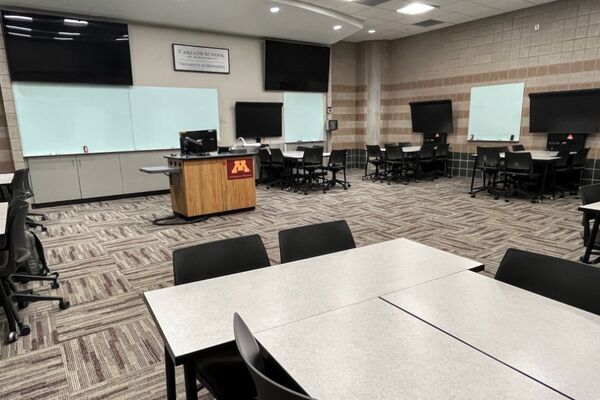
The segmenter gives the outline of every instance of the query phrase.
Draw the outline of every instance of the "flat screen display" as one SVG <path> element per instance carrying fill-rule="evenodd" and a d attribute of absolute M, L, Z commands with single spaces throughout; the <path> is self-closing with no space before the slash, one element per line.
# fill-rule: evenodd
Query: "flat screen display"
<path fill-rule="evenodd" d="M 128 28 L 127 24 L 97 21 L 82 17 L 72 17 L 8 11 L 3 10 L 1 14 L 8 65 L 11 80 L 17 81 L 129 85 L 133 85 L 131 67 Z"/>
<path fill-rule="evenodd" d="M 412 128 L 413 132 L 428 133 L 449 133 L 453 132 L 453 123 L 452 104 L 451 100 L 438 100 L 440 101 L 410 102 L 411 110 Z"/>
<path fill-rule="evenodd" d="M 600 90 L 595 89 L 593 90 L 585 90 L 541 93 L 532 93 L 529 95 L 530 99 L 530 132 L 557 133 L 595 133 L 600 131 Z"/>
<path fill-rule="evenodd" d="M 300 44 L 267 40 L 265 52 L 265 90 L 290 91 L 313 92 L 328 92 L 330 55 L 330 48 L 323 46 Z"/>
<path fill-rule="evenodd" d="M 186 151 L 185 138 L 188 137 L 194 140 L 202 140 L 202 152 L 216 152 L 218 149 L 217 134 L 217 130 L 201 130 L 199 131 L 192 131 L 180 132 L 180 143 L 181 153 L 185 155 Z"/>
<path fill-rule="evenodd" d="M 282 136 L 282 111 L 283 103 L 251 102 L 236 102 L 235 107 L 236 129 L 236 136 L 246 138 L 278 137 Z"/>

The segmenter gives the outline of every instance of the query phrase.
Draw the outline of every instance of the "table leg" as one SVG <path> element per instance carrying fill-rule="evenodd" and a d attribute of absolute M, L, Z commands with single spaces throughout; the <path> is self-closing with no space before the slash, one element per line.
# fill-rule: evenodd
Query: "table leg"
<path fill-rule="evenodd" d="M 184 366 L 185 388 L 186 394 L 186 400 L 198 400 L 198 392 L 196 381 L 196 376 L 195 363 L 193 360 L 185 363 Z"/>
<path fill-rule="evenodd" d="M 471 183 L 469 194 L 473 194 L 473 190 L 475 178 L 476 173 L 477 157 L 475 157 L 473 167 Z"/>
<path fill-rule="evenodd" d="M 596 239 L 600 225 L 600 216 L 599 216 L 595 218 L 593 228 L 591 233 L 586 244 L 586 250 L 584 255 L 581 261 L 585 263 L 589 263 L 590 262 L 590 258 Z"/>
<path fill-rule="evenodd" d="M 165 364 L 166 386 L 166 396 L 167 400 L 176 400 L 176 389 L 175 370 L 175 366 L 171 358 L 171 357 L 166 348 L 165 349 Z"/>
<path fill-rule="evenodd" d="M 546 161 L 544 164 L 544 170 L 542 178 L 541 189 L 541 191 L 539 195 L 539 203 L 542 203 L 544 199 L 545 190 L 546 186 L 547 172 L 548 168 L 548 164 Z"/>

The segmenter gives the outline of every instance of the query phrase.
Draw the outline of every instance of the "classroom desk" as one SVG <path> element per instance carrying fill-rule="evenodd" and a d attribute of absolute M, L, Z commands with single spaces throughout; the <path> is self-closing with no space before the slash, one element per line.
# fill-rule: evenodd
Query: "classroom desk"
<path fill-rule="evenodd" d="M 10 196 L 10 187 L 12 183 L 14 177 L 14 173 L 4 173 L 0 174 L 0 197 L 4 200 L 8 200 Z"/>
<path fill-rule="evenodd" d="M 284 151 L 283 154 L 285 158 L 293 159 L 295 160 L 299 160 L 303 158 L 304 152 L 295 150 L 296 151 Z M 324 152 L 322 157 L 329 157 L 331 153 L 329 152 Z"/>
<path fill-rule="evenodd" d="M 410 146 L 406 147 L 402 147 L 403 152 L 406 153 L 412 153 L 419 152 L 421 148 L 421 146 Z M 386 150 L 384 146 L 383 148 L 382 146 L 381 151 L 385 152 Z"/>
<path fill-rule="evenodd" d="M 319 400 L 418 399 L 565 399 L 561 395 L 472 348 L 380 299 L 367 301 L 305 319 L 256 334 L 257 339 L 264 347 L 309 395 Z M 253 320 L 241 314 L 252 331 Z"/>
<path fill-rule="evenodd" d="M 584 213 L 595 217 L 593 226 L 592 230 L 588 239 L 588 243 L 586 243 L 586 249 L 584 255 L 580 260 L 585 263 L 590 263 L 590 258 L 598 233 L 600 225 L 600 202 L 597 202 L 586 205 L 579 206 L 578 210 Z"/>
<path fill-rule="evenodd" d="M 401 309 L 507 365 L 569 397 L 580 399 L 597 399 L 600 394 L 600 381 L 597 376 L 600 369 L 600 316 L 595 315 L 478 274 L 460 273 L 381 297 Z"/>
<path fill-rule="evenodd" d="M 145 292 L 144 299 L 165 343 L 166 355 L 167 383 L 169 399 L 174 399 L 174 378 L 173 365 L 184 365 L 188 397 L 195 399 L 195 359 L 202 355 L 203 350 L 233 340 L 232 317 L 235 311 L 252 321 L 253 330 L 261 331 L 352 304 L 465 270 L 483 270 L 483 264 L 405 239 L 397 239 L 376 244 L 318 257 L 174 287 Z"/>

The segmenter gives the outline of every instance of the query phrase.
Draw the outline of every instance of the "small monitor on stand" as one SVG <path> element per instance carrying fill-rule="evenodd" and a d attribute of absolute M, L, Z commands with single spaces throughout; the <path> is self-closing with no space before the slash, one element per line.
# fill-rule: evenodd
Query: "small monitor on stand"
<path fill-rule="evenodd" d="M 203 130 L 199 131 L 192 131 L 180 132 L 180 147 L 182 155 L 204 155 L 211 152 L 216 152 L 218 149 L 217 138 L 217 134 L 216 130 Z"/>
<path fill-rule="evenodd" d="M 442 144 L 446 143 L 447 139 L 447 134 L 445 133 L 424 133 L 423 136 L 423 142 L 425 143 L 429 143 L 427 142 L 438 144 Z"/>

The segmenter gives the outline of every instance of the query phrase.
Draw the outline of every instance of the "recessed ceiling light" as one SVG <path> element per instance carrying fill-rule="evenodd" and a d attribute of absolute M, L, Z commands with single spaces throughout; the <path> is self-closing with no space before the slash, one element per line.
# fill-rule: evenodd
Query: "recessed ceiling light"
<path fill-rule="evenodd" d="M 71 37 L 53 37 L 53 39 L 63 41 L 70 41 L 74 39 Z"/>
<path fill-rule="evenodd" d="M 369 32 L 367 33 L 371 34 L 376 33 L 376 30 L 372 29 L 371 29 L 367 31 Z"/>
<path fill-rule="evenodd" d="M 6 28 L 9 29 L 24 31 L 28 31 L 28 32 L 32 31 L 32 28 L 22 27 L 20 26 L 6 25 Z"/>
<path fill-rule="evenodd" d="M 414 15 L 424 13 L 431 10 L 435 8 L 435 7 L 427 4 L 419 3 L 412 3 L 410 4 L 397 10 L 397 12 L 404 14 L 410 15 Z"/>
<path fill-rule="evenodd" d="M 84 20 L 68 19 L 64 19 L 64 24 L 70 26 L 87 26 L 88 24 L 88 22 Z"/>
<path fill-rule="evenodd" d="M 29 34 L 25 34 L 12 32 L 8 32 L 9 35 L 21 37 L 25 37 L 29 38 L 32 36 Z"/>
<path fill-rule="evenodd" d="M 58 32 L 59 35 L 72 36 L 78 36 L 81 34 L 77 32 Z"/>
<path fill-rule="evenodd" d="M 17 15 L 5 15 L 4 18 L 8 20 L 27 21 L 31 22 L 33 19 L 32 17 Z"/>
<path fill-rule="evenodd" d="M 332 28 L 335 30 L 339 30 L 343 27 L 340 25 L 336 25 Z"/>
<path fill-rule="evenodd" d="M 281 10 L 280 9 L 279 7 L 272 7 L 271 9 L 270 7 L 270 12 L 273 13 L 277 13 Z"/>

